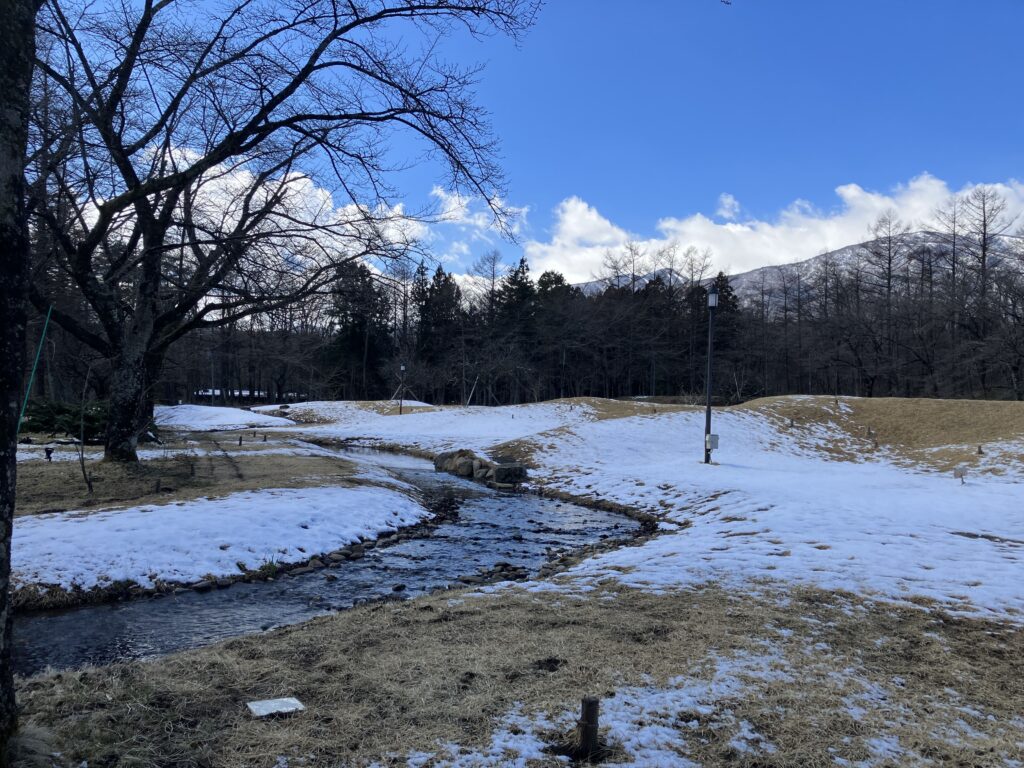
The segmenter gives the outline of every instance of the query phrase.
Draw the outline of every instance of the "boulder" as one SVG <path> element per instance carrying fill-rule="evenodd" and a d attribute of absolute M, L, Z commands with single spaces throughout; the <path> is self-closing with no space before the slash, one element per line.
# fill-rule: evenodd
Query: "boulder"
<path fill-rule="evenodd" d="M 474 472 L 473 460 L 466 457 L 462 457 L 455 461 L 454 473 L 461 477 L 472 477 Z"/>
<path fill-rule="evenodd" d="M 201 580 L 190 585 L 192 590 L 199 592 L 203 592 L 211 590 L 214 586 L 214 581 L 210 580 Z"/>
<path fill-rule="evenodd" d="M 472 472 L 474 460 L 481 461 L 472 451 L 464 449 L 441 453 L 434 459 L 435 471 L 456 472 L 462 460 L 468 460 L 470 469 L 470 476 Z"/>

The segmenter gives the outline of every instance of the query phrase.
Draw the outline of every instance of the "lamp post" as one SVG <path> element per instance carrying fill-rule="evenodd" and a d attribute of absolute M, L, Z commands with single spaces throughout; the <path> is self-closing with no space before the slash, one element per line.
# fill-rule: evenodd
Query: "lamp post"
<path fill-rule="evenodd" d="M 400 383 L 400 392 L 399 396 L 400 400 L 399 411 L 399 415 L 402 415 L 403 411 L 405 384 L 405 372 L 406 368 L 404 364 L 400 364 L 400 374 L 401 378 Z"/>
<path fill-rule="evenodd" d="M 707 293 L 709 314 L 708 327 L 708 339 L 706 369 L 706 408 L 705 431 L 704 464 L 711 464 L 712 443 L 711 422 L 712 367 L 713 337 L 715 311 L 718 301 L 718 292 L 717 287 L 713 282 Z"/>

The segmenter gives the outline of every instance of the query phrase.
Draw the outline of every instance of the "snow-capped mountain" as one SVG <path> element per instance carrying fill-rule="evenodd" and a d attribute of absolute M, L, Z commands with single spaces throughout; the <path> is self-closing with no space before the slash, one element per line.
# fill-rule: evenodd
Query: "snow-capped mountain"
<path fill-rule="evenodd" d="M 869 240 L 830 251 L 799 261 L 776 265 L 768 265 L 729 276 L 730 284 L 741 299 L 754 298 L 763 291 L 774 291 L 786 281 L 808 281 L 828 265 L 840 272 L 846 272 L 865 261 L 865 253 L 880 248 L 882 242 Z M 577 285 L 587 296 L 597 294 L 609 287 L 625 287 L 634 282 L 639 291 L 651 281 L 659 277 L 667 283 L 686 284 L 687 278 L 669 269 L 660 269 L 640 275 L 621 275 L 616 277 L 591 280 Z M 926 230 L 906 234 L 900 247 L 903 252 L 919 253 L 926 251 L 938 257 L 932 262 L 936 269 L 945 269 L 948 262 L 942 257 L 949 249 L 949 242 L 941 233 Z M 991 254 L 990 268 L 996 271 L 1002 263 L 1014 263 L 1001 258 L 998 249 Z M 965 266 L 969 262 L 966 252 L 971 241 L 965 234 L 961 239 Z M 703 282 L 707 282 L 714 278 L 714 273 L 705 275 Z"/>

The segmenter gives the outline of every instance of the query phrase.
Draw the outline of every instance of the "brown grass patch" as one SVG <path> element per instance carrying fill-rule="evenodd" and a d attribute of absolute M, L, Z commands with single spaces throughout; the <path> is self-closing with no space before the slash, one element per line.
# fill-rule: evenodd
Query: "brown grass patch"
<path fill-rule="evenodd" d="M 943 471 L 950 471 L 957 466 L 977 466 L 982 458 L 977 452 L 977 446 L 1006 441 L 1024 440 L 1024 402 L 1002 401 L 901 398 L 813 397 L 791 397 L 787 396 L 756 399 L 730 408 L 739 411 L 752 411 L 766 415 L 785 433 L 799 441 L 802 427 L 832 423 L 841 430 L 824 450 L 839 459 L 860 458 L 885 449 L 900 458 Z M 1002 457 L 1007 461 L 1024 459 L 1024 455 Z M 986 471 L 998 471 L 998 467 L 989 466 Z"/>
<path fill-rule="evenodd" d="M 67 461 L 49 463 L 37 461 L 19 463 L 16 512 L 19 516 L 76 509 L 105 509 L 122 506 L 189 500 L 205 496 L 220 496 L 240 491 L 274 487 L 301 487 L 342 483 L 353 474 L 353 465 L 341 459 L 318 456 L 259 455 L 259 442 L 237 447 L 237 436 L 220 433 L 215 437 L 197 435 L 208 455 L 178 455 L 171 458 L 142 461 L 137 464 L 123 464 L 89 461 L 85 468 L 93 475 L 94 493 L 89 496 L 78 463 Z"/>
<path fill-rule="evenodd" d="M 596 420 L 624 418 L 640 415 L 648 415 L 690 410 L 694 410 L 695 406 L 673 403 L 666 403 L 630 400 L 617 400 L 595 397 L 575 397 L 551 401 L 553 402 L 587 406 L 591 409 Z"/>
<path fill-rule="evenodd" d="M 454 601 L 444 594 L 398 604 L 377 605 L 158 661 L 38 677 L 19 683 L 23 721 L 52 729 L 66 757 L 95 766 L 273 766 L 278 756 L 303 757 L 305 767 L 402 763 L 406 750 L 435 750 L 439 741 L 479 747 L 487 744 L 498 720 L 518 701 L 525 713 L 575 713 L 581 694 L 609 695 L 620 686 L 652 684 L 665 687 L 675 675 L 706 682 L 715 676 L 715 659 L 769 653 L 773 672 L 715 703 L 714 713 L 679 712 L 674 725 L 687 736 L 688 757 L 704 765 L 831 766 L 836 756 L 855 761 L 869 757 L 866 739 L 885 733 L 938 764 L 993 765 L 1022 753 L 1014 723 L 1024 703 L 1024 634 L 995 624 L 951 618 L 917 609 L 863 604 L 850 597 L 808 588 L 792 590 L 784 604 L 774 595 L 753 596 L 708 588 L 660 596 L 625 590 L 580 599 L 554 594 L 530 595 L 518 592 Z M 245 701 L 294 694 L 307 705 L 306 713 L 281 721 L 256 721 L 245 715 Z M 774 753 L 738 753 L 730 744 L 737 722 L 747 721 L 777 748 Z M 971 733 L 960 733 L 957 720 L 970 722 Z M 865 711 L 851 716 L 852 699 Z"/>
<path fill-rule="evenodd" d="M 305 408 L 301 403 L 284 410 L 262 411 L 264 413 L 288 418 L 301 424 L 316 424 L 333 423 L 332 419 L 311 408 Z M 399 403 L 390 401 L 338 401 L 367 411 L 386 416 L 399 416 Z M 414 406 L 404 403 L 401 409 L 402 413 L 425 412 L 441 410 L 440 406 Z"/>

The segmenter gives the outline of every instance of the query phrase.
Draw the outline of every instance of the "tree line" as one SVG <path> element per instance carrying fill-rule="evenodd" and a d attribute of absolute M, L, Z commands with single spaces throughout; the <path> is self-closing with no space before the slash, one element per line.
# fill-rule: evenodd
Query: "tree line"
<path fill-rule="evenodd" d="M 154 395 L 165 402 L 253 403 L 313 399 L 380 399 L 400 396 L 440 404 L 508 404 L 577 396 L 703 399 L 708 319 L 707 290 L 714 282 L 719 295 L 715 326 L 714 399 L 722 403 L 781 394 L 1011 398 L 1024 400 L 1024 250 L 1004 200 L 993 187 L 979 187 L 966 196 L 951 197 L 925 229 L 911 227 L 891 212 L 879 216 L 862 244 L 800 263 L 761 269 L 733 284 L 725 274 L 710 274 L 711 253 L 669 247 L 647 254 L 638 243 L 608 253 L 601 277 L 585 286 L 573 286 L 555 270 L 534 277 L 525 258 L 509 267 L 495 250 L 479 258 L 468 276 L 455 276 L 441 266 L 397 260 L 383 273 L 357 261 L 337 266 L 329 289 L 300 303 L 193 335 L 186 347 L 173 348 Z M 102 399 L 102 372 L 95 381 Z"/>

